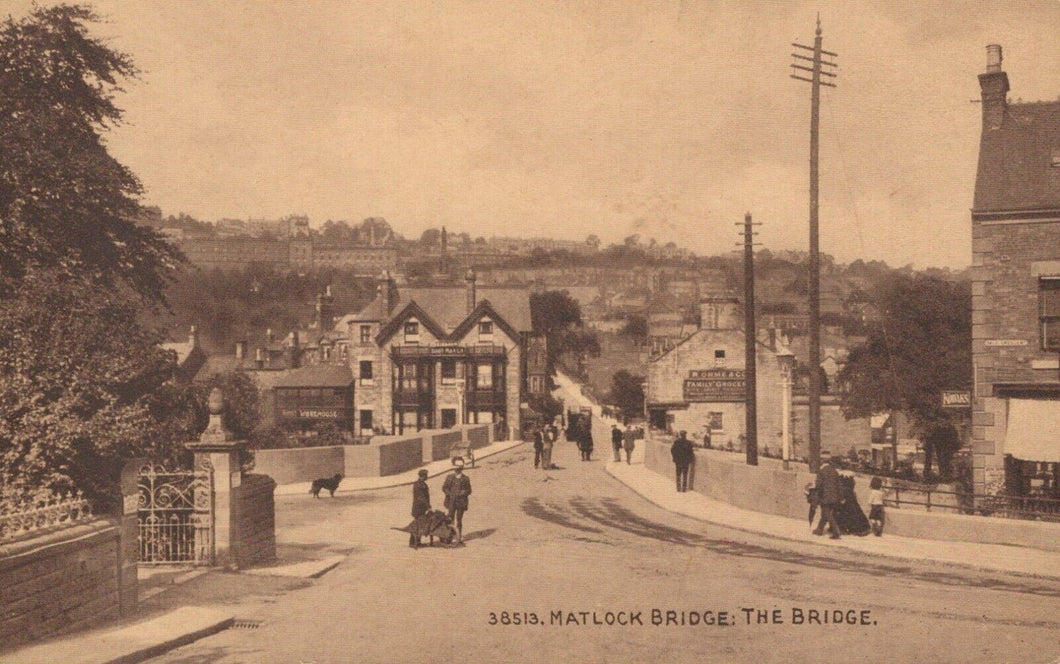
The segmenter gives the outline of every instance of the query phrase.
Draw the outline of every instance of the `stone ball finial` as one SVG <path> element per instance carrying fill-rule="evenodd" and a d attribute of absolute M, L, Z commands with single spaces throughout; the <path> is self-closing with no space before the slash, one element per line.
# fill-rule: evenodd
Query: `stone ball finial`
<path fill-rule="evenodd" d="M 225 404 L 224 397 L 222 392 L 219 387 L 214 387 L 208 395 L 207 404 L 210 415 L 219 415 L 223 413 Z"/>

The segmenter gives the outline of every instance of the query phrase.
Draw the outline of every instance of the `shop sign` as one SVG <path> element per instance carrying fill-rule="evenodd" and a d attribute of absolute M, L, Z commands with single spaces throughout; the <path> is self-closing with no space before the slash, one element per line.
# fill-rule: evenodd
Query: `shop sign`
<path fill-rule="evenodd" d="M 1027 339 L 988 339 L 983 343 L 987 347 L 1020 347 L 1029 345 Z"/>
<path fill-rule="evenodd" d="M 318 409 L 301 409 L 297 410 L 286 410 L 282 411 L 282 417 L 288 418 L 323 419 L 338 419 L 340 416 L 338 410 Z"/>
<path fill-rule="evenodd" d="M 739 369 L 717 369 L 691 370 L 688 377 L 684 382 L 684 400 L 690 402 L 739 402 L 745 399 L 746 384 L 744 371 Z"/>
<path fill-rule="evenodd" d="M 941 392 L 941 400 L 943 408 L 965 409 L 971 407 L 971 395 L 970 391 L 964 390 L 947 390 Z"/>

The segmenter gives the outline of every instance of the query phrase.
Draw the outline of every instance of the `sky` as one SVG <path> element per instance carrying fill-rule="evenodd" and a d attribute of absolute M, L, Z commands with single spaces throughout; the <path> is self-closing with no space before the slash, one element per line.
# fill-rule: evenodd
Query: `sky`
<path fill-rule="evenodd" d="M 430 226 L 481 236 L 548 236 L 580 240 L 592 233 L 611 243 L 635 233 L 711 255 L 734 250 L 745 211 L 760 223 L 758 241 L 771 250 L 808 248 L 809 84 L 789 78 L 793 40 L 811 45 L 819 11 L 826 50 L 839 53 L 837 89 L 824 88 L 821 112 L 821 250 L 843 261 L 877 259 L 896 265 L 964 267 L 970 263 L 970 217 L 981 117 L 977 76 L 985 69 L 987 43 L 1001 43 L 1013 100 L 1056 99 L 1060 91 L 1060 1 L 936 2 L 600 1 L 402 2 L 100 0 L 91 4 L 107 19 L 92 30 L 131 56 L 144 73 L 118 99 L 126 118 L 106 139 L 114 155 L 141 177 L 147 203 L 207 220 L 308 214 L 314 226 L 330 219 L 385 217 L 398 232 L 413 239 Z M 28 0 L 0 0 L 0 15 L 24 15 L 32 5 Z"/>

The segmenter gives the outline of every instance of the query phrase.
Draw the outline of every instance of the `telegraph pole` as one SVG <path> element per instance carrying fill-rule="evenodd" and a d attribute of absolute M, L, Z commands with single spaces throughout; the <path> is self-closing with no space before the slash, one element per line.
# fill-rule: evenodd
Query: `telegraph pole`
<path fill-rule="evenodd" d="M 820 20 L 818 15 L 813 48 L 793 42 L 792 47 L 812 52 L 812 57 L 796 52 L 791 55 L 798 61 L 790 66 L 795 70 L 790 77 L 811 83 L 810 171 L 809 270 L 808 288 L 809 293 L 809 463 L 811 472 L 817 472 L 820 460 L 820 394 L 821 390 L 820 369 L 820 269 L 818 213 L 818 188 L 819 180 L 818 167 L 820 86 L 835 87 L 834 83 L 822 79 L 821 77 L 836 78 L 835 70 L 826 70 L 822 67 L 837 67 L 836 63 L 823 60 L 821 56 L 839 57 L 836 53 L 823 50 Z M 810 78 L 798 74 L 801 71 L 811 72 Z M 810 68 L 797 62 L 805 61 L 811 63 Z"/>
<path fill-rule="evenodd" d="M 745 317 L 745 407 L 746 463 L 750 465 L 758 465 L 757 430 L 756 353 L 756 339 L 757 333 L 755 316 L 754 277 L 754 238 L 753 226 L 761 225 L 752 223 L 752 215 L 747 212 L 743 224 Z"/>

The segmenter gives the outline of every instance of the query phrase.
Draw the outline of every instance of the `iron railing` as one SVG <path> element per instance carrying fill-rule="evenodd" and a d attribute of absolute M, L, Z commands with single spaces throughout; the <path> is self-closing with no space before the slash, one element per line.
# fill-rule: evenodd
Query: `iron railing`
<path fill-rule="evenodd" d="M 1060 521 L 1060 499 L 1037 497 L 979 494 L 921 487 L 908 487 L 893 485 L 884 488 L 886 492 L 885 505 L 899 509 L 903 506 L 922 507 L 927 511 L 940 510 L 950 510 L 958 513 L 1006 518 L 1051 521 Z"/>
<path fill-rule="evenodd" d="M 41 495 L 6 499 L 0 502 L 0 542 L 12 540 L 33 532 L 65 527 L 90 519 L 93 511 L 89 502 L 79 491 L 73 495 L 48 493 Z"/>

